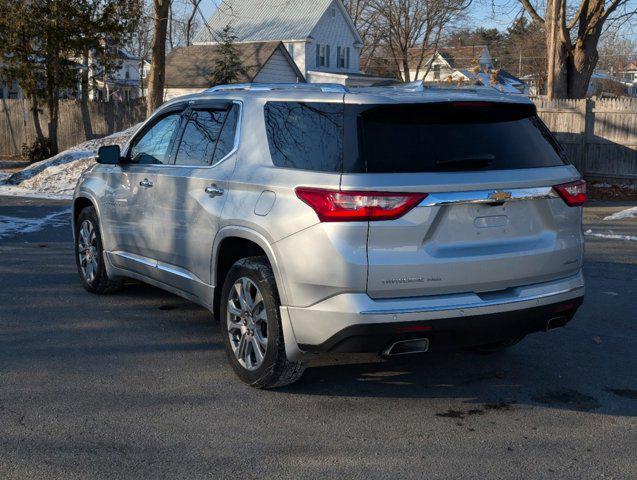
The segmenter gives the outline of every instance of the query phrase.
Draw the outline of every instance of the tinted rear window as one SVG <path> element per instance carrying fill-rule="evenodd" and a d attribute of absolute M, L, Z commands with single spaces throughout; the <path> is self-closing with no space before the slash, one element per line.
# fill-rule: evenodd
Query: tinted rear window
<path fill-rule="evenodd" d="M 530 168 L 563 165 L 564 159 L 561 148 L 537 116 L 533 105 L 505 104 L 477 102 L 457 102 L 434 104 L 370 105 L 359 106 L 325 103 L 269 102 L 265 107 L 266 130 L 273 163 L 277 166 L 322 171 L 385 173 L 459 171 Z"/>
<path fill-rule="evenodd" d="M 379 106 L 363 110 L 357 115 L 358 145 L 358 160 L 362 171 L 373 173 L 454 171 L 460 170 L 513 169 L 556 166 L 563 164 L 560 148 L 537 116 L 533 105 L 517 105 L 472 103 L 446 104 Z"/>
<path fill-rule="evenodd" d="M 343 113 L 343 103 L 337 103 L 267 102 L 265 106 L 265 121 L 270 153 L 274 164 L 280 167 L 319 171 L 340 172 L 342 167 Z"/>

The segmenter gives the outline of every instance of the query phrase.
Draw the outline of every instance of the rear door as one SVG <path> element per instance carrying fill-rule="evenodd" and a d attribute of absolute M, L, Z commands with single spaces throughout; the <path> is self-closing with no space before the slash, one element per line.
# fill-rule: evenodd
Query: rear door
<path fill-rule="evenodd" d="M 211 257 L 213 241 L 218 230 L 221 213 L 228 195 L 228 182 L 234 170 L 238 140 L 238 128 L 240 117 L 240 103 L 229 101 L 217 101 L 193 107 L 188 113 L 174 149 L 171 163 L 163 167 L 157 177 L 156 200 L 153 211 L 154 229 L 153 242 L 157 263 L 157 273 L 161 281 L 199 297 L 207 295 L 211 281 Z"/>
<path fill-rule="evenodd" d="M 343 190 L 360 190 L 428 193 L 427 197 L 405 215 L 395 220 L 370 222 L 368 241 L 368 294 L 374 298 L 402 297 L 465 292 L 492 292 L 573 275 L 582 267 L 581 209 L 567 206 L 551 186 L 575 180 L 580 176 L 573 167 L 564 164 L 559 148 L 536 115 L 532 105 L 504 105 L 481 102 L 447 102 L 443 104 L 356 106 L 349 119 L 355 118 L 357 153 L 346 167 L 341 186 Z"/>

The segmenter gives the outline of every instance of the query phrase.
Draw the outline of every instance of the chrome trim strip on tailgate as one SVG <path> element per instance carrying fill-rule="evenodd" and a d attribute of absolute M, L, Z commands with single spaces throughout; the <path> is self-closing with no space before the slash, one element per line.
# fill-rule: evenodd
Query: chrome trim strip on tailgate
<path fill-rule="evenodd" d="M 477 308 L 498 305 L 515 303 L 545 298 L 574 292 L 585 289 L 583 285 L 569 288 L 543 294 L 526 297 L 520 297 L 505 299 L 498 299 L 476 303 L 452 304 L 428 307 L 421 307 L 398 309 L 384 309 L 365 310 L 360 312 L 361 315 L 374 315 L 397 314 L 416 313 L 448 310 Z"/>
<path fill-rule="evenodd" d="M 517 201 L 550 198 L 556 198 L 559 196 L 552 187 L 547 187 L 521 188 L 513 189 L 491 190 L 478 190 L 461 192 L 447 192 L 431 193 L 417 206 L 437 206 L 455 204 L 464 204 L 499 203 L 511 201 Z"/>

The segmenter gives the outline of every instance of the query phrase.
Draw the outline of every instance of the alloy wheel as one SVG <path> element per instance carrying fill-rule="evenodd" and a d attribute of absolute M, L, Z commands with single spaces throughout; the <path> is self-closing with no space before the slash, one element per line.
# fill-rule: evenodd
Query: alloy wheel
<path fill-rule="evenodd" d="M 232 349 L 239 363 L 247 370 L 257 370 L 262 364 L 267 350 L 268 340 L 268 322 L 266 309 L 262 294 L 256 284 L 247 277 L 241 277 L 234 284 L 230 291 L 227 307 L 227 329 Z"/>
<path fill-rule="evenodd" d="M 81 270 L 85 280 L 90 283 L 94 281 L 96 277 L 98 265 L 98 248 L 96 231 L 91 221 L 87 219 L 82 222 L 78 235 L 78 255 Z"/>

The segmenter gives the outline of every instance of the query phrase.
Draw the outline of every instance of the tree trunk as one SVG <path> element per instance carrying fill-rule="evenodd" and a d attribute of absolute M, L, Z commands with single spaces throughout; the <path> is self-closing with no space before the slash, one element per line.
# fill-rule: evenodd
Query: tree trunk
<path fill-rule="evenodd" d="M 58 132 L 59 110 L 59 91 L 57 95 L 51 96 L 48 101 L 49 119 L 48 127 L 49 135 L 49 149 L 52 156 L 58 154 Z"/>
<path fill-rule="evenodd" d="M 89 106 L 89 87 L 90 89 L 89 81 L 90 59 L 89 50 L 84 50 L 83 57 L 84 69 L 81 75 L 81 95 L 80 102 L 83 126 L 86 140 L 90 140 L 93 138 L 93 134 Z"/>
<path fill-rule="evenodd" d="M 562 0 L 547 0 L 545 26 L 546 24 L 546 39 L 548 58 L 547 96 L 551 99 L 560 98 L 567 98 L 568 92 L 568 65 L 567 60 L 569 52 L 569 44 L 570 40 L 564 37 L 562 31 Z"/>
<path fill-rule="evenodd" d="M 578 40 L 575 45 L 569 62 L 568 85 L 568 98 L 586 98 L 590 80 L 598 61 L 599 56 L 597 50 L 598 36 L 587 36 L 584 41 Z"/>
<path fill-rule="evenodd" d="M 151 68 L 149 76 L 147 110 L 147 115 L 151 115 L 153 111 L 163 103 L 165 79 L 165 64 L 166 42 L 168 16 L 170 4 L 170 0 L 154 0 L 154 16 L 153 20 L 154 30 L 153 38 L 151 46 Z"/>
<path fill-rule="evenodd" d="M 39 112 L 39 105 L 36 97 L 31 95 L 31 111 L 34 127 L 36 134 L 37 141 L 42 144 L 45 143 L 46 139 L 42 130 L 40 121 Z"/>

